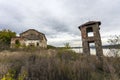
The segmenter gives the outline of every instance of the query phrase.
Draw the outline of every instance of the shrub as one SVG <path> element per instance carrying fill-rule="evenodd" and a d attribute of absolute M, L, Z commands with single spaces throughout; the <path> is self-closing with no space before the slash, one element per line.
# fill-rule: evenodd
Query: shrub
<path fill-rule="evenodd" d="M 64 49 L 57 49 L 55 50 L 56 56 L 50 55 L 49 56 L 47 50 L 43 50 L 36 52 L 25 52 L 21 51 L 17 52 L 8 52 L 10 53 L 5 52 L 4 54 L 0 54 L 0 65 L 2 66 L 3 64 L 7 66 L 8 64 L 10 65 L 6 68 L 1 68 L 0 66 L 0 69 L 4 69 L 5 70 L 4 73 L 0 72 L 2 77 L 0 79 L 5 80 L 5 79 L 8 80 L 118 80 L 120 79 L 119 75 L 120 77 L 120 58 L 118 57 L 104 57 L 104 59 L 103 70 L 100 69 L 99 65 L 99 61 L 96 56 L 86 56 L 78 54 L 73 51 Z M 52 54 L 52 51 L 51 52 Z M 46 55 L 48 56 L 45 56 Z M 5 76 L 2 76 L 3 75 Z"/>

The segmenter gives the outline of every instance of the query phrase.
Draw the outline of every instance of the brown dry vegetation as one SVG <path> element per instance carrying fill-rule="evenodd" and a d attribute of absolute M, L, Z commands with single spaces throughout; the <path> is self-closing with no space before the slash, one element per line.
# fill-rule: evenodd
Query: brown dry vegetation
<path fill-rule="evenodd" d="M 120 80 L 120 58 L 118 57 L 104 57 L 103 59 L 104 65 L 103 63 L 103 68 L 100 67 L 98 58 L 94 56 L 86 56 L 79 54 L 75 53 L 74 51 L 61 49 L 49 49 L 47 50 L 33 50 L 21 51 L 23 50 L 15 51 L 4 51 L 0 52 L 0 79 L 3 80 Z"/>

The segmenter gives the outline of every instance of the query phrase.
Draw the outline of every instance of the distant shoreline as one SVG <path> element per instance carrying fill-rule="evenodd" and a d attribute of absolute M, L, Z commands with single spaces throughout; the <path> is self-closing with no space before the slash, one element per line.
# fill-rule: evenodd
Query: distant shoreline
<path fill-rule="evenodd" d="M 114 49 L 120 49 L 120 44 L 116 45 L 103 45 L 102 48 L 105 49 L 114 48 L 112 49 L 116 48 Z M 82 47 L 70 47 L 73 49 L 84 48 Z M 89 47 L 94 49 L 96 47 L 94 46 Z M 63 47 L 56 47 L 59 48 L 65 48 Z"/>

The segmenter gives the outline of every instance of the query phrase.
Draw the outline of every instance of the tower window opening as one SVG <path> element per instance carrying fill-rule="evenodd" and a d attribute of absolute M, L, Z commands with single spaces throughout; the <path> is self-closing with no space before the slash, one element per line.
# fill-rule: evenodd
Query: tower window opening
<path fill-rule="evenodd" d="M 95 44 L 93 41 L 93 43 L 89 43 L 90 53 L 90 54 L 95 55 L 96 55 L 96 51 Z"/>
<path fill-rule="evenodd" d="M 90 37 L 94 36 L 93 29 L 92 27 L 88 27 L 86 31 L 87 31 L 87 36 Z"/>

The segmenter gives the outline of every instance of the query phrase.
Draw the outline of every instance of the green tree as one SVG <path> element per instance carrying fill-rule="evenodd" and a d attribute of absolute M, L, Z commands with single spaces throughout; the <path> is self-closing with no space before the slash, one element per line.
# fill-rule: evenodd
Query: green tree
<path fill-rule="evenodd" d="M 2 48 L 7 46 L 8 48 L 10 46 L 11 38 L 16 36 L 16 33 L 11 31 L 12 30 L 7 29 L 9 30 L 5 29 L 3 30 L 1 30 L 0 33 L 0 47 Z"/>

